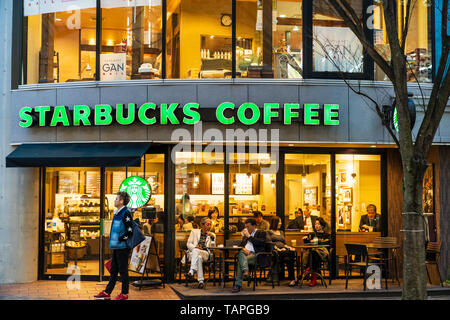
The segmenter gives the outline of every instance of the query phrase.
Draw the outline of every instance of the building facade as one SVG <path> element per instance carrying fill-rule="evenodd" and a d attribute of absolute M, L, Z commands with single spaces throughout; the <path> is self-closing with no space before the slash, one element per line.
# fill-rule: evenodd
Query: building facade
<path fill-rule="evenodd" d="M 148 218 L 141 209 L 133 214 L 147 224 L 158 248 L 167 281 L 175 279 L 179 258 L 179 241 L 187 239 L 189 233 L 176 225 L 178 216 L 192 216 L 195 222 L 217 206 L 219 213 L 216 231 L 218 243 L 240 237 L 240 222 L 260 210 L 268 222 L 279 216 L 285 229 L 293 219 L 298 209 L 307 209 L 327 222 L 332 239 L 333 277 L 343 276 L 340 263 L 345 251 L 344 242 L 371 242 L 376 236 L 394 236 L 401 245 L 401 161 L 394 144 L 369 102 L 351 90 L 341 75 L 383 105 L 392 105 L 393 89 L 383 74 L 363 52 L 351 32 L 325 1 L 261 0 L 197 1 L 193 0 L 107 1 L 84 0 L 36 5 L 35 1 L 3 1 L 1 11 L 3 49 L 0 58 L 3 63 L 1 112 L 2 134 L 1 197 L 5 202 L 0 225 L 0 283 L 67 278 L 71 273 L 68 268 L 76 262 L 84 279 L 96 280 L 107 275 L 102 264 L 109 256 L 108 237 L 114 197 L 124 180 L 132 175 L 144 178 L 151 186 L 151 199 L 144 207 L 155 208 L 157 220 Z M 450 147 L 450 115 L 446 110 L 429 156 L 430 167 L 424 180 L 424 211 L 427 217 L 429 241 L 442 241 L 441 274 L 446 277 L 449 264 L 448 250 Z M 430 92 L 439 52 L 434 30 L 439 1 L 428 7 L 420 3 L 412 22 L 406 50 L 412 65 L 409 90 L 416 105 L 415 134 L 423 117 L 424 99 Z M 386 54 L 387 44 L 381 8 L 366 1 L 353 1 L 352 5 L 358 14 L 372 21 L 366 28 L 378 49 Z M 359 224 L 369 204 L 374 204 L 380 216 L 380 227 L 363 233 Z M 300 242 L 306 230 L 286 231 L 287 240 Z M 72 225 L 79 225 L 77 239 L 71 237 Z"/>

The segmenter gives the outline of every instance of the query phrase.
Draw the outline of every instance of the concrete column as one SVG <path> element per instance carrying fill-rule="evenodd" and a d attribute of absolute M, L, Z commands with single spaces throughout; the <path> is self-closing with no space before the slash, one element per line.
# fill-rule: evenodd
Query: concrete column
<path fill-rule="evenodd" d="M 17 114 L 12 114 L 11 101 L 11 57 L 13 0 L 0 1 L 0 105 L 0 201 L 2 209 L 0 211 L 0 283 L 18 283 L 36 281 L 38 274 L 38 210 L 39 202 L 38 196 L 39 176 L 38 169 L 5 169 L 5 158 L 14 148 L 10 146 L 11 127 L 17 124 Z"/>

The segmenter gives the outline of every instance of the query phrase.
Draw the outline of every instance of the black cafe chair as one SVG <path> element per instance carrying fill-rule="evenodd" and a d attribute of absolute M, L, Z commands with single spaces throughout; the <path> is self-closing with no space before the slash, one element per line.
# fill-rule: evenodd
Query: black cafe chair
<path fill-rule="evenodd" d="M 179 264 L 179 283 L 181 283 L 181 274 L 183 270 L 185 275 L 189 271 L 190 265 L 190 260 L 188 259 L 188 255 L 187 240 L 179 240 L 180 259 Z M 208 277 L 204 279 L 204 290 L 207 284 L 211 278 L 211 270 L 213 274 L 212 280 L 213 278 L 213 284 L 215 287 L 215 272 L 216 268 L 214 251 L 210 251 L 209 259 L 203 262 L 203 271 L 205 275 L 207 270 L 208 274 Z M 189 279 L 186 277 L 185 281 L 185 285 L 187 288 Z M 182 260 L 184 256 L 185 260 L 184 264 L 183 266 Z"/>
<path fill-rule="evenodd" d="M 348 278 L 352 271 L 353 267 L 356 267 L 363 271 L 364 284 L 364 292 L 366 289 L 367 270 L 370 265 L 378 265 L 387 270 L 386 262 L 379 262 L 371 261 L 374 257 L 370 255 L 367 250 L 367 246 L 363 244 L 353 244 L 345 243 L 347 254 L 345 258 L 345 272 L 346 280 L 345 289 L 349 288 L 348 287 Z M 387 282 L 387 273 L 385 276 L 385 286 L 386 290 L 388 289 Z"/>
<path fill-rule="evenodd" d="M 250 282 L 254 281 L 253 282 L 253 290 L 255 292 L 258 280 L 261 284 L 262 278 L 262 274 L 265 273 L 267 268 L 271 269 L 274 262 L 275 257 L 273 253 L 274 243 L 271 241 L 265 243 L 265 251 L 256 253 L 255 258 L 255 264 L 249 264 L 249 273 L 248 286 L 250 286 Z M 271 280 L 272 288 L 274 288 L 273 276 Z M 257 276 L 257 271 L 260 270 L 259 280 Z"/>

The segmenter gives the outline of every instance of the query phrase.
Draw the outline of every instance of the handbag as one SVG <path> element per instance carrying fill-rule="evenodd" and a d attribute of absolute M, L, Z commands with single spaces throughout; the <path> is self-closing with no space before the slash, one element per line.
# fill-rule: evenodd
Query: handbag
<path fill-rule="evenodd" d="M 109 271 L 107 272 L 111 273 L 111 267 L 112 259 L 109 259 L 109 260 L 105 262 L 105 268 Z"/>
<path fill-rule="evenodd" d="M 140 224 L 139 219 L 136 219 L 132 221 L 132 236 L 127 239 L 127 246 L 129 249 L 133 249 L 143 241 L 145 240 L 145 237 L 142 232 L 140 228 Z"/>

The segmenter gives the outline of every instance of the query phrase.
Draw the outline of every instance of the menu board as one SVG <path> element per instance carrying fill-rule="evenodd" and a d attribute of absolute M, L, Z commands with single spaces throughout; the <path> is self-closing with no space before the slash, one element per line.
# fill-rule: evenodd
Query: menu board
<path fill-rule="evenodd" d="M 80 223 L 70 223 L 69 226 L 69 240 L 77 242 L 80 241 Z"/>
<path fill-rule="evenodd" d="M 236 183 L 235 194 L 245 195 L 250 194 L 252 194 L 252 175 L 248 176 L 248 175 L 244 173 L 245 174 L 236 174 Z"/>
<path fill-rule="evenodd" d="M 211 194 L 224 194 L 224 174 L 222 173 L 212 173 L 211 176 Z"/>
<path fill-rule="evenodd" d="M 93 171 L 87 171 L 86 174 L 86 194 L 98 194 L 100 190 L 100 176 L 99 172 Z"/>
<path fill-rule="evenodd" d="M 60 171 L 58 177 L 58 193 L 67 194 L 78 193 L 78 172 L 70 171 Z"/>
<path fill-rule="evenodd" d="M 119 191 L 121 183 L 126 179 L 126 172 L 122 171 L 117 171 L 119 172 L 113 172 L 112 181 L 112 193 L 116 193 Z"/>

